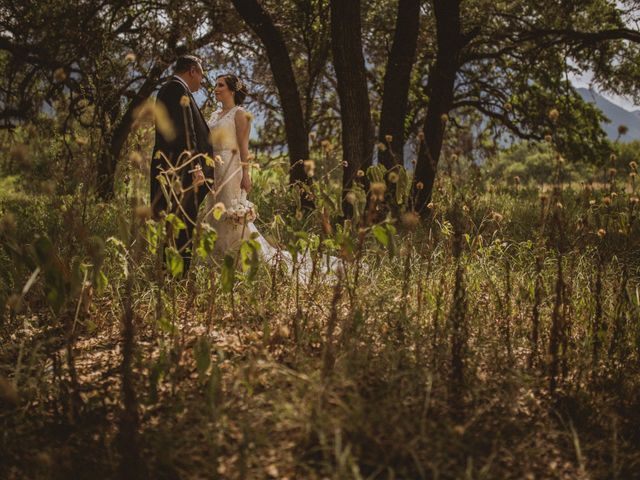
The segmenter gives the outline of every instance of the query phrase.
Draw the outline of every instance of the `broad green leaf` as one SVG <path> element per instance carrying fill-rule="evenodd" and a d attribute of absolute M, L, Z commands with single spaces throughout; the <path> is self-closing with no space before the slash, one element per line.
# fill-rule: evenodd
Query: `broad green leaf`
<path fill-rule="evenodd" d="M 257 273 L 259 262 L 259 258 L 260 244 L 255 240 L 249 240 L 243 242 L 240 249 L 242 268 L 248 281 L 252 281 Z"/>
<path fill-rule="evenodd" d="M 372 228 L 372 232 L 377 241 L 385 247 L 388 247 L 389 243 L 389 235 L 388 231 L 384 225 L 376 225 Z"/>
<path fill-rule="evenodd" d="M 308 241 L 308 245 L 310 250 L 315 251 L 319 248 L 320 242 L 320 238 L 317 234 L 312 234 L 309 239 Z"/>
<path fill-rule="evenodd" d="M 174 278 L 180 276 L 183 272 L 184 266 L 184 262 L 182 257 L 178 251 L 173 247 L 167 247 L 165 250 L 165 261 L 168 269 L 171 274 Z"/>
<path fill-rule="evenodd" d="M 215 220 L 220 220 L 225 211 L 224 205 L 222 203 L 218 203 L 214 206 L 213 211 L 213 216 Z"/>
<path fill-rule="evenodd" d="M 205 337 L 200 337 L 196 342 L 194 348 L 194 356 L 196 361 L 196 365 L 199 376 L 202 381 L 207 377 L 205 375 L 211 364 L 211 350 L 210 345 L 208 341 Z"/>
<path fill-rule="evenodd" d="M 398 172 L 398 180 L 396 184 L 395 194 L 396 196 L 396 203 L 401 206 L 405 201 L 408 194 L 409 178 L 406 169 L 403 167 L 399 167 Z"/>
<path fill-rule="evenodd" d="M 186 229 L 186 224 L 175 214 L 171 213 L 166 216 L 166 222 L 170 224 L 172 228 L 172 234 L 174 238 L 177 238 L 178 234 L 180 230 Z"/>
<path fill-rule="evenodd" d="M 215 229 L 206 224 L 204 224 L 197 248 L 196 247 L 196 252 L 199 257 L 204 259 L 205 258 L 213 253 L 215 245 L 218 235 Z"/>
<path fill-rule="evenodd" d="M 327 249 L 332 250 L 337 250 L 338 246 L 334 239 L 324 239 L 322 243 Z"/>
<path fill-rule="evenodd" d="M 158 325 L 161 331 L 162 331 L 168 334 L 173 335 L 175 332 L 175 328 L 174 326 L 167 317 L 163 316 L 158 319 Z"/>
<path fill-rule="evenodd" d="M 319 189 L 319 195 L 322 200 L 323 204 L 329 207 L 329 212 L 334 212 L 338 209 L 337 208 L 335 201 L 328 195 L 324 189 L 320 188 Z"/>
<path fill-rule="evenodd" d="M 387 171 L 387 169 L 383 164 L 379 164 L 368 167 L 366 173 L 368 178 L 373 182 L 384 182 L 384 178 Z"/>
<path fill-rule="evenodd" d="M 221 285 L 223 291 L 228 293 L 232 291 L 234 286 L 235 280 L 235 265 L 234 256 L 227 254 L 224 258 L 221 275 Z"/>
<path fill-rule="evenodd" d="M 96 288 L 96 293 L 99 295 L 103 293 L 108 284 L 108 279 L 104 272 L 102 270 L 98 270 L 96 276 L 95 274 L 94 284 Z"/>
<path fill-rule="evenodd" d="M 154 255 L 156 254 L 158 244 L 160 235 L 161 224 L 151 220 L 148 220 L 145 224 L 143 231 L 144 231 L 144 236 L 147 242 L 147 247 L 150 253 Z"/>
<path fill-rule="evenodd" d="M 396 250 L 395 245 L 394 237 L 396 234 L 396 229 L 392 224 L 387 223 L 382 225 L 377 225 L 372 228 L 372 232 L 377 241 L 381 244 L 388 249 L 390 256 L 394 255 Z"/>

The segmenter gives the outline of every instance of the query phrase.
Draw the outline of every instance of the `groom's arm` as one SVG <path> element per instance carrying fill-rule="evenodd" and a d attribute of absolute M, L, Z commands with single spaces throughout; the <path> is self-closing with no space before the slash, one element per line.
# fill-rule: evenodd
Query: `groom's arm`
<path fill-rule="evenodd" d="M 190 95 L 185 91 L 181 97 L 179 103 L 182 110 L 182 116 L 185 129 L 185 143 L 192 156 L 198 153 L 199 148 L 198 147 L 199 143 L 195 127 L 195 113 L 192 104 Z M 192 160 L 189 170 L 195 169 L 199 169 L 199 171 L 194 173 L 194 180 L 200 185 L 204 179 L 202 168 L 207 164 L 202 157 L 198 156 L 196 159 Z"/>
<path fill-rule="evenodd" d="M 192 154 L 196 148 L 197 142 L 197 137 L 194 126 L 193 113 L 189 96 L 183 86 L 178 82 L 172 82 L 165 89 L 161 90 L 158 94 L 157 100 L 163 103 L 167 111 L 168 116 L 173 125 L 174 130 L 176 135 L 175 140 L 171 143 L 173 154 L 177 157 L 185 150 L 189 150 Z M 201 165 L 200 159 L 195 159 L 194 164 Z"/>

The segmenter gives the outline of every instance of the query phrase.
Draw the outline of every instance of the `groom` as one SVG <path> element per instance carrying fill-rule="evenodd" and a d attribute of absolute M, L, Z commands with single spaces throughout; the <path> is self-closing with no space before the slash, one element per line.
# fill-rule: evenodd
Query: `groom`
<path fill-rule="evenodd" d="M 191 257 L 189 245 L 199 206 L 206 196 L 205 178 L 213 178 L 213 169 L 207 166 L 202 156 L 192 160 L 193 156 L 203 154 L 213 157 L 213 150 L 209 140 L 209 128 L 192 94 L 200 90 L 204 75 L 200 60 L 196 56 L 186 55 L 179 57 L 174 66 L 174 75 L 162 86 L 157 95 L 156 102 L 165 108 L 175 134 L 170 139 L 165 129 L 156 128 L 155 143 L 151 164 L 151 202 L 154 218 L 160 220 L 162 211 L 176 214 L 185 224 L 187 228 L 179 231 L 175 247 L 181 252 L 184 262 L 184 272 L 188 270 Z M 181 189 L 186 191 L 182 193 L 174 186 L 164 185 L 171 198 L 171 207 L 169 208 L 158 177 L 163 169 L 182 166 L 177 175 L 181 183 Z"/>

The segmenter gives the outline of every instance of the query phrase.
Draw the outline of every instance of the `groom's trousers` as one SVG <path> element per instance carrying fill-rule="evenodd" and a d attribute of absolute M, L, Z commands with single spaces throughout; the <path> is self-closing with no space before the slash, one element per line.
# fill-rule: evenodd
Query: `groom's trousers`
<path fill-rule="evenodd" d="M 156 177 L 161 167 L 157 159 L 151 166 L 151 200 L 153 215 L 156 220 L 160 219 L 162 211 L 175 214 L 187 227 L 179 231 L 175 239 L 175 247 L 181 254 L 184 264 L 183 273 L 187 272 L 190 265 L 192 252 L 195 248 L 191 243 L 193 230 L 197 221 L 198 210 L 205 198 L 208 190 L 205 184 L 197 188 L 192 188 L 192 181 L 191 174 L 182 175 L 182 189 L 186 190 L 183 195 L 178 206 L 176 197 L 181 198 L 179 192 L 172 192 L 171 208 L 169 208 L 161 187 Z M 168 221 L 166 225 L 167 233 L 167 245 L 173 245 L 173 234 L 171 225 Z"/>

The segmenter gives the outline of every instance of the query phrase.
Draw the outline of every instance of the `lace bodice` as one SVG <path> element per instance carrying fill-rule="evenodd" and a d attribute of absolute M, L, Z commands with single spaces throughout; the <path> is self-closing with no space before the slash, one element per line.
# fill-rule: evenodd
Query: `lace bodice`
<path fill-rule="evenodd" d="M 212 144 L 214 151 L 238 149 L 238 145 L 237 140 L 235 124 L 235 116 L 237 111 L 244 111 L 241 106 L 235 106 L 228 111 L 223 113 L 221 110 L 217 110 L 212 114 L 208 124 L 210 128 Z"/>

